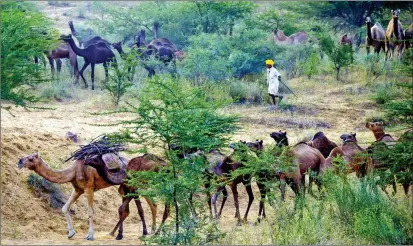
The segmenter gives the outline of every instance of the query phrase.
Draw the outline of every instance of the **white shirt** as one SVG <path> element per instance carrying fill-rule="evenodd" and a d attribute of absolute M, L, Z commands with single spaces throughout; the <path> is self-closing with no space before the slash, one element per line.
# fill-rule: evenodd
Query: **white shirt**
<path fill-rule="evenodd" d="M 279 90 L 279 82 L 278 77 L 282 75 L 273 67 L 266 69 L 267 75 L 268 93 L 274 95 L 280 95 Z"/>

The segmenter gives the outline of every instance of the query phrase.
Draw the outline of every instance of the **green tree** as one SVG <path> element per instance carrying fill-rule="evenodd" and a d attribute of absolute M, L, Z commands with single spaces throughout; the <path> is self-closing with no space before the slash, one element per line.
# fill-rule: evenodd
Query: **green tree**
<path fill-rule="evenodd" d="M 320 45 L 322 50 L 327 54 L 330 59 L 332 63 L 332 65 L 336 72 L 336 79 L 339 80 L 339 75 L 341 68 L 351 65 L 354 61 L 354 53 L 353 48 L 349 45 L 341 45 L 337 43 L 334 42 L 329 35 L 323 35 L 320 39 Z"/>
<path fill-rule="evenodd" d="M 165 203 L 173 204 L 175 208 L 175 234 L 167 234 L 172 232 L 166 229 L 162 235 L 170 239 L 161 242 L 171 244 L 194 244 L 193 237 L 188 237 L 187 233 L 201 235 L 195 231 L 206 229 L 191 216 L 193 210 L 189 202 L 191 194 L 200 192 L 205 178 L 205 172 L 208 168 L 207 164 L 203 159 L 195 158 L 179 159 L 175 151 L 171 150 L 167 147 L 173 144 L 180 146 L 185 153 L 194 148 L 203 151 L 219 148 L 226 145 L 232 133 L 238 129 L 237 125 L 238 117 L 223 115 L 216 111 L 227 102 L 210 101 L 202 88 L 192 86 L 186 81 L 164 77 L 156 76 L 149 80 L 142 90 L 138 107 L 130 106 L 120 111 L 133 113 L 137 115 L 136 119 L 118 122 L 129 126 L 127 131 L 112 136 L 115 140 L 138 144 L 145 147 L 140 151 L 146 151 L 146 147 L 157 147 L 162 149 L 168 165 L 160 168 L 159 172 L 152 172 L 148 173 L 140 172 L 130 174 L 130 185 L 137 186 L 139 191 L 155 199 L 161 197 Z M 149 180 L 142 186 L 142 175 L 146 175 L 144 180 Z M 208 240 L 204 238 L 198 241 Z"/>
<path fill-rule="evenodd" d="M 31 91 L 34 85 L 51 80 L 40 69 L 39 65 L 33 62 L 35 57 L 39 57 L 44 59 L 44 52 L 49 50 L 57 45 L 57 35 L 56 31 L 50 28 L 51 23 L 45 15 L 37 11 L 33 4 L 20 2 L 1 2 L 1 19 L 2 23 L 1 34 L 1 99 L 10 100 L 19 106 L 27 106 L 27 103 L 37 102 L 39 98 L 33 95 Z"/>

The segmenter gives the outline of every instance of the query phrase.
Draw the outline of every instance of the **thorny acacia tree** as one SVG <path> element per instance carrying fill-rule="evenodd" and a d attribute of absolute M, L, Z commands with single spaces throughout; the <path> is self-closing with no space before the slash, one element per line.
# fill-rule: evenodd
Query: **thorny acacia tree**
<path fill-rule="evenodd" d="M 129 174 L 129 184 L 138 187 L 139 192 L 155 199 L 160 198 L 166 203 L 173 204 L 175 208 L 175 233 L 171 236 L 171 231 L 165 230 L 160 234 L 169 237 L 168 241 L 162 241 L 162 243 L 177 244 L 191 244 L 212 241 L 214 237 L 204 232 L 196 234 L 196 230 L 205 230 L 197 219 L 193 219 L 194 210 L 191 203 L 191 195 L 201 191 L 208 167 L 203 158 L 189 157 L 184 159 L 178 158 L 176 151 L 172 151 L 167 147 L 173 144 L 181 147 L 181 150 L 185 153 L 195 149 L 206 151 L 222 147 L 227 144 L 231 134 L 238 129 L 237 124 L 238 118 L 234 116 L 222 115 L 216 111 L 226 103 L 208 100 L 207 96 L 201 88 L 191 86 L 189 82 L 168 77 L 155 77 L 148 80 L 142 91 L 138 107 L 130 106 L 120 111 L 133 113 L 137 115 L 136 119 L 118 122 L 128 126 L 126 131 L 111 136 L 118 141 L 133 143 L 144 147 L 140 150 L 146 152 L 148 147 L 161 148 L 168 165 L 160 168 L 159 172 L 138 172 Z M 201 239 L 195 235 L 207 236 Z M 146 181 L 142 187 L 142 180 Z M 206 207 L 204 203 L 202 207 Z"/>
<path fill-rule="evenodd" d="M 1 98 L 12 101 L 19 106 L 25 106 L 29 103 L 38 101 L 38 98 L 30 93 L 31 86 L 50 80 L 39 67 L 39 65 L 34 63 L 34 58 L 37 57 L 44 59 L 44 52 L 49 50 L 57 45 L 55 30 L 50 29 L 51 24 L 48 18 L 43 14 L 37 11 L 35 7 L 30 3 L 16 2 L 3 2 L 1 5 L 1 19 L 2 23 L 1 32 Z"/>

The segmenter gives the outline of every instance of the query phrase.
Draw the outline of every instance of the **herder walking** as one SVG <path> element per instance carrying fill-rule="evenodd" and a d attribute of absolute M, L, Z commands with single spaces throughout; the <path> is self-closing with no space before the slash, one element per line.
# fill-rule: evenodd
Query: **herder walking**
<path fill-rule="evenodd" d="M 278 71 L 278 70 L 274 68 L 274 61 L 272 60 L 266 60 L 267 74 L 268 93 L 272 99 L 273 105 L 272 105 L 269 110 L 273 112 L 276 108 L 276 99 L 274 98 L 278 97 L 279 99 L 279 104 L 280 104 L 283 98 L 283 94 L 279 92 L 279 84 L 281 80 L 281 75 Z"/>

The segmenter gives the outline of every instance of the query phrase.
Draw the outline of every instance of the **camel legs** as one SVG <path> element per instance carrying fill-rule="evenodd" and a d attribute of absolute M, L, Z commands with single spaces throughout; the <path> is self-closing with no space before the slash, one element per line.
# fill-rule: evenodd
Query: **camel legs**
<path fill-rule="evenodd" d="M 111 235 L 113 236 L 116 230 L 119 228 L 118 234 L 116 238 L 116 240 L 121 240 L 123 237 L 123 221 L 128 217 L 129 213 L 129 205 L 130 201 L 134 198 L 130 197 L 123 197 L 122 200 L 123 201 L 121 206 L 119 207 L 118 212 L 119 216 L 119 220 L 115 227 L 110 234 Z"/>
<path fill-rule="evenodd" d="M 143 227 L 143 235 L 148 235 L 147 228 L 144 216 L 144 211 L 141 203 L 139 199 L 135 198 L 135 203 L 138 209 L 138 213 L 141 219 Z"/>
<path fill-rule="evenodd" d="M 257 182 L 258 187 L 260 192 L 261 198 L 260 197 L 259 208 L 258 219 L 258 223 L 260 223 L 261 219 L 261 215 L 262 215 L 264 219 L 266 217 L 265 212 L 265 207 L 264 200 L 266 197 L 267 190 L 266 185 L 260 182 Z"/>
<path fill-rule="evenodd" d="M 82 68 L 79 73 L 83 80 L 85 85 L 85 88 L 89 87 L 88 86 L 88 85 L 85 78 L 84 77 L 83 73 L 84 71 L 90 63 L 86 61 L 85 62 Z M 76 83 L 77 84 L 78 84 L 78 80 L 79 76 L 77 76 Z"/>
<path fill-rule="evenodd" d="M 61 70 L 62 67 L 62 63 L 61 59 L 56 59 L 57 71 L 57 76 L 59 77 Z"/>
<path fill-rule="evenodd" d="M 62 208 L 62 212 L 65 216 L 67 221 L 69 233 L 68 236 L 69 239 L 73 237 L 75 234 L 76 233 L 73 228 L 72 221 L 72 220 L 69 213 L 71 205 L 78 199 L 81 194 L 83 194 L 83 191 L 81 190 L 74 189 L 70 197 L 66 203 Z"/>
<path fill-rule="evenodd" d="M 157 205 L 153 203 L 151 199 L 148 197 L 144 197 L 148 204 L 151 210 L 152 216 L 152 225 L 151 232 L 155 232 L 156 230 L 156 221 L 157 209 Z"/>
<path fill-rule="evenodd" d="M 50 67 L 51 67 L 51 72 L 54 77 L 55 72 L 54 61 L 54 59 L 50 56 L 46 57 L 48 58 Z"/>
<path fill-rule="evenodd" d="M 254 196 L 252 190 L 251 184 L 250 182 L 246 182 L 244 181 L 243 183 L 246 189 L 248 195 L 249 201 L 248 199 L 248 204 L 247 209 L 244 216 L 244 220 L 247 221 L 247 217 L 252 203 L 254 199 Z"/>
<path fill-rule="evenodd" d="M 225 189 L 226 191 L 225 186 L 218 186 L 216 191 L 212 199 L 212 202 L 214 209 L 215 216 L 216 222 L 218 225 L 220 213 L 219 214 L 218 213 L 216 205 L 216 203 L 219 193 Z M 222 204 L 224 204 L 224 203 L 226 199 L 225 195 Z M 221 211 L 220 211 L 221 213 L 222 209 L 223 205 L 221 205 Z"/>
<path fill-rule="evenodd" d="M 95 78 L 94 73 L 95 67 L 95 63 L 91 63 L 91 74 L 92 86 L 92 90 L 94 90 Z"/>
<path fill-rule="evenodd" d="M 155 235 L 159 234 L 159 232 L 160 232 L 162 228 L 164 223 L 168 217 L 169 215 L 170 206 L 169 204 L 165 204 L 165 207 L 162 219 L 160 226 L 156 232 Z"/>
<path fill-rule="evenodd" d="M 239 206 L 238 196 L 237 185 L 238 183 L 234 181 L 231 184 L 231 188 L 233 195 L 234 199 L 234 203 L 236 210 L 236 216 L 238 219 L 237 226 L 240 226 L 242 223 L 240 215 Z"/>
<path fill-rule="evenodd" d="M 89 228 L 88 235 L 84 238 L 87 240 L 94 240 L 94 204 L 93 206 L 94 200 L 94 193 L 93 189 L 87 189 L 85 192 L 87 196 L 88 202 L 88 210 L 89 224 Z"/>
<path fill-rule="evenodd" d="M 105 73 L 105 80 L 107 83 L 108 79 L 108 66 L 107 62 L 104 62 L 103 65 Z"/>
<path fill-rule="evenodd" d="M 223 199 L 221 205 L 219 213 L 219 216 L 221 216 L 222 212 L 224 206 L 228 196 L 228 192 L 225 186 L 224 186 L 222 191 L 223 195 Z"/>

